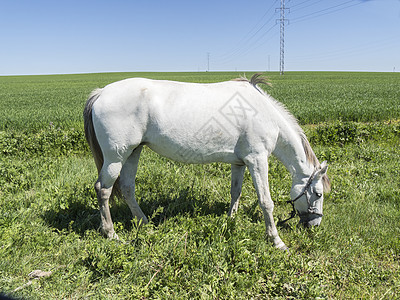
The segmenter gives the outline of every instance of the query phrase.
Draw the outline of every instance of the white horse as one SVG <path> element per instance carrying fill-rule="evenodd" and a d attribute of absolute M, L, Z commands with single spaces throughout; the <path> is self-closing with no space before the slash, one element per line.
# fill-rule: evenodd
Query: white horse
<path fill-rule="evenodd" d="M 161 155 L 176 161 L 188 163 L 200 163 L 223 162 L 231 164 L 231 205 L 228 213 L 231 217 L 237 211 L 245 169 L 249 169 L 264 216 L 267 236 L 278 249 L 288 249 L 278 234 L 272 214 L 274 205 L 270 195 L 268 183 L 268 158 L 271 153 L 283 163 L 292 175 L 291 202 L 294 210 L 293 216 L 298 213 L 302 223 L 308 226 L 319 225 L 321 221 L 324 189 L 329 189 L 326 161 L 320 165 L 304 133 L 293 116 L 279 103 L 260 89 L 257 84 L 268 84 L 258 73 L 249 80 L 243 78 L 221 83 L 203 84 L 161 81 L 138 78 L 122 80 L 92 92 L 86 104 L 84 112 L 85 134 L 95 160 L 99 175 L 95 187 L 98 199 L 101 218 L 101 230 L 109 238 L 118 238 L 114 230 L 108 203 L 114 185 L 119 177 L 119 188 L 133 215 L 146 224 L 147 219 L 135 199 L 135 179 L 140 154 L 144 144 Z"/>

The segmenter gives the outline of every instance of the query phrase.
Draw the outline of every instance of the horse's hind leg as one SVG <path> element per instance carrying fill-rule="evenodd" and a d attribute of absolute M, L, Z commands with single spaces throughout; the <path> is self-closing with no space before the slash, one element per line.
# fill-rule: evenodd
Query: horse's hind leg
<path fill-rule="evenodd" d="M 239 201 L 241 194 L 243 180 L 246 167 L 247 166 L 241 166 L 231 164 L 231 205 L 228 214 L 231 217 L 237 212 Z"/>
<path fill-rule="evenodd" d="M 109 239 L 118 238 L 114 230 L 110 211 L 109 206 L 109 198 L 110 198 L 113 186 L 120 173 L 123 163 L 119 161 L 111 162 L 109 160 L 105 159 L 97 181 L 95 185 L 99 206 L 101 221 L 100 231 Z"/>
<path fill-rule="evenodd" d="M 120 176 L 120 188 L 125 200 L 127 203 L 132 213 L 133 217 L 137 217 L 138 220 L 142 220 L 143 224 L 149 222 L 139 206 L 135 198 L 135 180 L 140 154 L 143 146 L 138 146 L 133 152 L 127 160 L 123 166 Z"/>

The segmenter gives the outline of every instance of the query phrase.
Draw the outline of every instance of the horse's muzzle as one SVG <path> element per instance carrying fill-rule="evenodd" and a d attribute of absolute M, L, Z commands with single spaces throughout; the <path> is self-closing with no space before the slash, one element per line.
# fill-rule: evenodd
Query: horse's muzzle
<path fill-rule="evenodd" d="M 307 228 L 314 226 L 319 226 L 322 220 L 322 216 L 318 214 L 309 214 L 305 215 L 301 215 L 300 218 L 300 224 Z"/>

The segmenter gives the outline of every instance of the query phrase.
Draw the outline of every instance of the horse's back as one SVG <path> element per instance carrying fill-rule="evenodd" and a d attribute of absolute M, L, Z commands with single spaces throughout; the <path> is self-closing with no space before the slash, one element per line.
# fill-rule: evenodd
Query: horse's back
<path fill-rule="evenodd" d="M 248 82 L 231 81 L 207 84 L 188 83 L 138 78 L 132 78 L 113 83 L 105 87 L 95 105 L 93 114 L 97 120 L 95 124 L 96 130 L 104 131 L 103 140 L 104 147 L 130 149 L 140 144 L 145 144 L 160 154 L 176 160 L 197 163 L 202 162 L 221 161 L 237 163 L 240 159 L 237 153 L 239 140 L 246 134 L 253 130 L 254 123 L 260 118 L 259 111 L 266 103 L 265 98 Z M 267 120 L 260 120 L 259 125 Z"/>

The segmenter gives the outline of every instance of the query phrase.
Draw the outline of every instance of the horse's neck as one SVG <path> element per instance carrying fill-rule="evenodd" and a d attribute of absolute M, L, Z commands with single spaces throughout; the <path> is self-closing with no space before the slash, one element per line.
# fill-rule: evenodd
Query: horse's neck
<path fill-rule="evenodd" d="M 313 172 L 313 168 L 307 160 L 306 154 L 303 146 L 302 141 L 300 136 L 296 130 L 287 127 L 285 128 L 281 128 L 275 149 L 272 154 L 279 159 L 285 166 L 291 174 L 292 178 L 296 178 L 300 179 L 308 176 Z"/>

